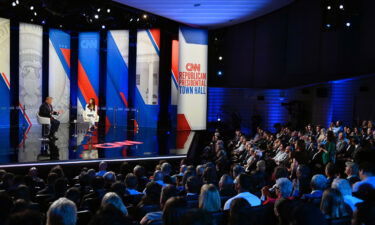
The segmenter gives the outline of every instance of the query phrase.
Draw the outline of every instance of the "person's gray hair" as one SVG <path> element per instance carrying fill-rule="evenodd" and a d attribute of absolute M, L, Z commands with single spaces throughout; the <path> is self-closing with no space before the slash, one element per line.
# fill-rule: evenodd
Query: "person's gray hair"
<path fill-rule="evenodd" d="M 164 162 L 161 166 L 161 170 L 163 173 L 163 174 L 167 176 L 170 175 L 172 168 L 171 164 L 167 162 Z"/>
<path fill-rule="evenodd" d="M 77 208 L 74 202 L 64 197 L 60 198 L 52 203 L 52 204 L 49 208 L 47 214 L 47 225 L 75 225 L 77 221 Z"/>
<path fill-rule="evenodd" d="M 320 174 L 317 174 L 313 176 L 311 180 L 311 183 L 310 183 L 313 190 L 322 190 L 326 189 L 327 185 L 327 179 L 324 175 Z"/>
<path fill-rule="evenodd" d="M 348 180 L 344 179 L 335 179 L 332 183 L 331 188 L 333 188 L 339 190 L 343 196 L 350 195 L 352 195 L 352 189 L 350 184 Z"/>
<path fill-rule="evenodd" d="M 116 193 L 112 192 L 109 192 L 105 194 L 101 202 L 101 207 L 103 208 L 107 205 L 111 205 L 118 209 L 119 210 L 125 215 L 128 215 L 128 213 L 127 209 L 124 204 L 122 200 Z"/>
<path fill-rule="evenodd" d="M 114 172 L 110 171 L 108 172 L 106 172 L 103 177 L 105 181 L 110 181 L 115 182 L 116 180 L 116 176 Z"/>
<path fill-rule="evenodd" d="M 293 189 L 293 183 L 287 178 L 280 178 L 276 180 L 276 184 L 275 185 L 281 193 L 282 197 L 287 198 L 291 196 Z"/>

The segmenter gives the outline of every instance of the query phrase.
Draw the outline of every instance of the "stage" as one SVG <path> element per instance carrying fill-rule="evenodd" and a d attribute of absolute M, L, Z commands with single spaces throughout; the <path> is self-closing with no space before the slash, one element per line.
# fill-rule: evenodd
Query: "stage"
<path fill-rule="evenodd" d="M 55 141 L 44 140 L 42 137 L 42 127 L 39 125 L 34 125 L 28 128 L 24 127 L 14 128 L 0 128 L 0 168 L 20 166 L 45 165 L 62 164 L 70 164 L 96 162 L 103 160 L 114 161 L 128 161 L 154 159 L 170 159 L 183 158 L 186 154 L 192 142 L 195 132 L 191 131 L 185 131 L 181 132 L 173 131 L 159 131 L 153 128 L 145 128 L 131 129 L 122 126 L 100 127 L 94 131 L 89 131 L 87 123 L 70 124 L 61 124 L 56 136 L 59 139 Z"/>

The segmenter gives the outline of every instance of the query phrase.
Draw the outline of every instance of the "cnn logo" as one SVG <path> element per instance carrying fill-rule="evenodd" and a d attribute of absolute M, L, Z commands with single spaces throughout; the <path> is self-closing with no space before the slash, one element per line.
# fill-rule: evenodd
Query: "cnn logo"
<path fill-rule="evenodd" d="M 187 71 L 200 71 L 200 64 L 188 63 L 187 63 L 185 67 Z"/>

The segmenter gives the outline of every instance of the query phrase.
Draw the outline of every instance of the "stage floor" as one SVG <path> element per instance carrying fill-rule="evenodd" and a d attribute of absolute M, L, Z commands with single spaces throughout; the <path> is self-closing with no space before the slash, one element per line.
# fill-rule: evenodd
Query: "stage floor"
<path fill-rule="evenodd" d="M 15 165 L 27 165 L 65 163 L 76 163 L 82 161 L 92 161 L 107 160 L 111 161 L 130 160 L 134 160 L 144 158 L 178 158 L 186 155 L 194 136 L 194 132 L 179 132 L 173 131 L 157 132 L 157 130 L 152 128 L 140 128 L 136 130 L 131 130 L 126 127 L 121 126 L 113 127 L 100 127 L 91 133 L 88 129 L 88 124 L 84 123 L 76 124 L 61 124 L 56 136 L 59 139 L 55 141 L 46 141 L 42 140 L 42 127 L 38 125 L 27 128 L 0 128 L 0 167 Z"/>

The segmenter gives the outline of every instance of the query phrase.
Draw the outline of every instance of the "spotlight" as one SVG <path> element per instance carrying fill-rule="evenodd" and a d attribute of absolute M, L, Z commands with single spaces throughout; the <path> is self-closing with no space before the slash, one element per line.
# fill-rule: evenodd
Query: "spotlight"
<path fill-rule="evenodd" d="M 138 23 L 139 19 L 138 17 L 136 21 L 137 21 Z"/>
<path fill-rule="evenodd" d="M 331 10 L 331 6 L 327 6 L 327 10 Z"/>
<path fill-rule="evenodd" d="M 34 16 L 37 16 L 37 12 L 34 12 Z"/>
<path fill-rule="evenodd" d="M 347 27 L 350 27 L 351 25 L 350 21 L 349 23 L 348 21 L 346 24 Z"/>
<path fill-rule="evenodd" d="M 29 20 L 32 22 L 35 20 L 33 19 Z"/>
<path fill-rule="evenodd" d="M 99 19 L 99 15 L 97 14 L 95 14 L 94 17 L 95 19 Z"/>
<path fill-rule="evenodd" d="M 221 61 L 223 58 L 224 57 L 220 56 L 217 58 Z"/>
<path fill-rule="evenodd" d="M 133 20 L 133 18 L 131 18 L 130 21 L 131 23 Z"/>
<path fill-rule="evenodd" d="M 34 10 L 34 6 L 30 6 L 30 10 Z"/>
<path fill-rule="evenodd" d="M 326 24 L 326 27 L 329 28 L 331 27 L 331 24 Z"/>
<path fill-rule="evenodd" d="M 59 25 L 60 28 L 64 27 L 62 26 L 64 25 Z"/>
<path fill-rule="evenodd" d="M 16 2 L 12 2 L 12 6 L 15 7 L 17 5 Z"/>
<path fill-rule="evenodd" d="M 148 15 L 147 14 L 143 14 L 143 18 L 146 19 L 147 19 Z"/>
<path fill-rule="evenodd" d="M 220 116 L 218 119 L 217 117 L 217 121 L 220 122 L 221 120 Z"/>
<path fill-rule="evenodd" d="M 18 5 L 19 4 L 19 0 L 17 0 L 14 2 Z"/>
<path fill-rule="evenodd" d="M 104 25 L 102 25 L 101 28 L 104 29 L 107 27 Z"/>
<path fill-rule="evenodd" d="M 43 20 L 42 19 L 41 24 L 45 25 L 47 23 L 45 22 L 47 21 Z"/>
<path fill-rule="evenodd" d="M 344 9 L 344 5 L 340 4 L 339 7 L 339 9 L 343 10 Z"/>
<path fill-rule="evenodd" d="M 107 13 L 110 13 L 111 11 L 111 9 L 109 7 L 107 10 Z"/>
<path fill-rule="evenodd" d="M 217 73 L 218 76 L 222 76 L 223 74 L 223 73 L 220 69 Z"/>
<path fill-rule="evenodd" d="M 100 12 L 101 10 L 101 8 L 99 8 L 98 7 L 97 12 Z"/>

